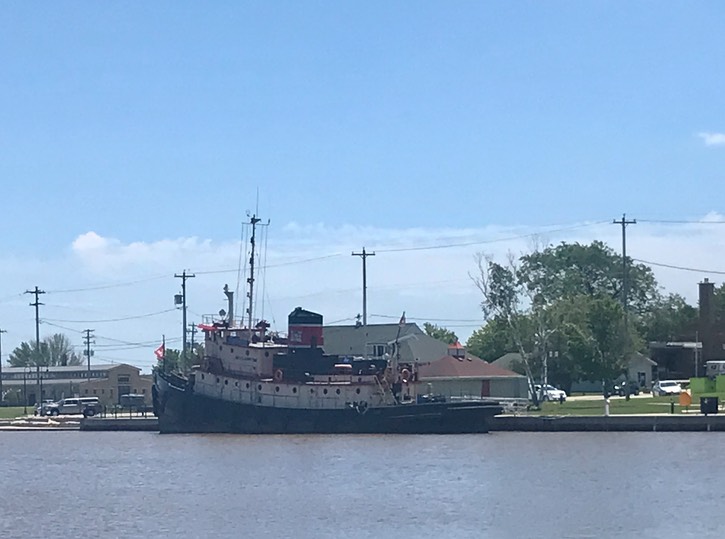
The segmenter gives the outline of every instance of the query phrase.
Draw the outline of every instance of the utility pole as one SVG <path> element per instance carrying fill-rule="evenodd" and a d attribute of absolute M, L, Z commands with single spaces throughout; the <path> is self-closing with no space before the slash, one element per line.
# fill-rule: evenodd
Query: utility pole
<path fill-rule="evenodd" d="M 636 219 L 630 220 L 626 220 L 626 214 L 623 214 L 621 220 L 613 220 L 613 224 L 619 224 L 622 228 L 622 300 L 624 319 L 624 325 L 626 344 L 629 345 L 628 330 L 628 285 L 627 266 L 626 243 L 626 229 L 627 225 L 637 223 Z M 625 371 L 625 399 L 629 400 L 630 396 L 629 391 L 629 386 L 627 358 L 628 351 L 626 348 L 624 361 Z"/>
<path fill-rule="evenodd" d="M 186 318 L 187 311 L 186 302 L 186 280 L 190 278 L 194 278 L 195 274 L 187 273 L 185 269 L 181 274 L 175 274 L 175 278 L 182 278 L 182 327 L 183 331 L 182 348 L 182 358 L 185 359 L 186 357 L 186 329 L 187 325 Z"/>
<path fill-rule="evenodd" d="M 2 335 L 3 333 L 7 333 L 7 331 L 3 329 L 0 329 L 0 404 L 4 400 L 3 396 L 2 377 Z"/>
<path fill-rule="evenodd" d="M 353 252 L 351 256 L 357 256 L 361 257 L 362 261 L 363 277 L 363 326 L 367 326 L 367 301 L 366 288 L 367 290 L 366 281 L 366 261 L 367 257 L 371 256 L 375 256 L 375 252 L 370 253 L 366 251 L 363 246 L 362 252 L 358 253 Z"/>
<path fill-rule="evenodd" d="M 91 358 L 92 352 L 89 345 L 96 342 L 92 338 L 93 329 L 84 330 L 85 334 L 84 339 L 84 343 L 86 346 L 85 354 L 87 357 L 87 364 L 89 373 L 91 369 Z"/>
<path fill-rule="evenodd" d="M 627 225 L 637 223 L 636 219 L 632 220 L 626 220 L 626 214 L 623 214 L 621 220 L 613 220 L 613 224 L 619 224 L 622 228 L 622 269 L 623 273 L 622 280 L 622 302 L 625 318 L 626 321 L 628 314 L 628 308 L 627 304 L 628 296 L 627 260 L 626 249 L 626 229 Z"/>
<path fill-rule="evenodd" d="M 196 324 L 192 323 L 188 324 L 189 328 L 188 332 L 191 334 L 190 345 L 191 349 L 191 353 L 193 356 L 194 352 L 195 342 L 195 334 L 197 330 Z"/>
<path fill-rule="evenodd" d="M 364 356 L 366 360 L 368 356 L 367 345 L 367 299 L 366 268 L 366 261 L 368 256 L 375 256 L 375 252 L 370 253 L 366 251 L 364 246 L 361 253 L 352 252 L 352 256 L 358 256 L 362 258 L 363 281 L 363 325 L 366 339 L 365 342 L 365 347 Z"/>
<path fill-rule="evenodd" d="M 40 348 L 39 327 L 39 306 L 44 304 L 39 301 L 39 294 L 45 294 L 45 291 L 40 290 L 36 284 L 34 290 L 26 290 L 25 294 L 33 294 L 35 297 L 35 302 L 29 305 L 35 307 L 35 322 L 36 344 L 36 379 L 38 394 L 35 401 L 40 402 L 42 399 L 42 395 L 40 395 L 40 362 L 42 357 Z"/>

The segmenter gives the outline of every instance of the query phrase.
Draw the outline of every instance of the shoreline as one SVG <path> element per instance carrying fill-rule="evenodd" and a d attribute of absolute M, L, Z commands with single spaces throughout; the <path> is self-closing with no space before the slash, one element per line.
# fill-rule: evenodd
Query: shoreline
<path fill-rule="evenodd" d="M 529 416 L 525 415 L 497 415 L 490 421 L 489 432 L 725 432 L 725 415 L 709 414 L 640 414 L 636 415 L 612 415 L 608 416 L 568 415 Z M 137 431 L 158 432 L 158 421 L 156 417 L 116 418 L 70 418 L 57 421 L 53 420 L 43 421 L 31 417 L 0 421 L 0 432 L 57 431 L 77 431 L 92 432 L 115 431 Z"/>

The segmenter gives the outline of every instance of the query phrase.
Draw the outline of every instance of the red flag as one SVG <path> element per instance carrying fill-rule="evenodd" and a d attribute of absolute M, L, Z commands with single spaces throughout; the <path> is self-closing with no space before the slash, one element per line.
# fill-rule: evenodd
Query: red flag
<path fill-rule="evenodd" d="M 406 323 L 405 312 L 406 311 L 404 311 L 400 319 L 399 324 L 400 327 L 404 327 Z"/>
<path fill-rule="evenodd" d="M 162 360 L 164 358 L 165 352 L 165 344 L 162 343 L 154 352 L 158 360 Z"/>

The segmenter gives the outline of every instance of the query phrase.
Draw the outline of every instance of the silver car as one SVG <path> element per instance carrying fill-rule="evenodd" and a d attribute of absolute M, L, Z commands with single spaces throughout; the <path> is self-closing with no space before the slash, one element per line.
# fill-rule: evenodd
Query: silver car
<path fill-rule="evenodd" d="M 678 395 L 682 392 L 682 388 L 679 382 L 670 380 L 671 381 L 659 381 L 654 384 L 652 391 L 652 396 L 673 396 Z"/>

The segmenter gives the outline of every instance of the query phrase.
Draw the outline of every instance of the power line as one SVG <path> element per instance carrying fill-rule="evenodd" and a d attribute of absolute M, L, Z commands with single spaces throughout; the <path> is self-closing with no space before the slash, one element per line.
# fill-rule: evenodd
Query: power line
<path fill-rule="evenodd" d="M 406 316 L 406 320 L 426 321 L 433 322 L 454 322 L 471 323 L 480 322 L 482 325 L 484 322 L 483 320 L 473 319 L 447 319 L 424 317 L 419 316 L 415 317 Z M 371 314 L 370 316 L 379 318 L 396 319 L 400 319 L 400 315 L 391 315 L 375 314 Z"/>
<path fill-rule="evenodd" d="M 646 223 L 669 224 L 705 224 L 703 225 L 712 224 L 725 224 L 725 221 L 706 221 L 684 220 L 664 220 L 644 219 L 640 219 L 639 222 Z"/>
<path fill-rule="evenodd" d="M 685 271 L 723 275 L 725 275 L 725 271 L 719 270 L 702 269 L 668 264 L 649 261 L 641 259 L 637 259 L 633 258 L 632 260 L 638 262 L 649 265 Z"/>
<path fill-rule="evenodd" d="M 94 335 L 98 339 L 110 341 L 133 347 L 143 347 L 152 346 L 157 343 L 157 339 L 141 342 L 132 342 L 100 335 Z M 81 334 L 85 331 L 71 328 L 50 322 L 44 320 L 44 323 L 50 326 L 54 327 L 75 333 Z M 96 349 L 110 345 L 97 344 Z M 174 339 L 167 339 L 174 342 L 181 340 L 178 338 Z"/>
<path fill-rule="evenodd" d="M 257 269 L 267 269 L 280 267 L 305 263 L 339 257 L 343 255 L 340 253 L 335 253 L 333 254 L 324 255 L 316 257 L 273 264 L 268 264 L 262 265 Z M 219 274 L 228 273 L 238 273 L 239 269 L 222 269 L 218 270 L 196 271 L 196 274 L 201 275 Z"/>
<path fill-rule="evenodd" d="M 609 221 L 596 221 L 598 222 L 587 223 L 543 231 L 489 240 L 482 240 L 466 242 L 444 244 L 416 247 L 410 247 L 390 249 L 378 249 L 378 252 L 386 253 L 401 252 L 431 250 L 440 249 L 497 243 L 539 236 L 539 235 L 555 233 L 594 226 L 603 224 Z"/>
<path fill-rule="evenodd" d="M 129 281 L 88 287 L 69 289 L 49 290 L 48 293 L 55 294 L 70 293 L 90 291 L 121 287 L 157 280 L 168 277 L 169 276 L 165 274 L 131 281 Z"/>
<path fill-rule="evenodd" d="M 75 320 L 53 319 L 48 318 L 42 320 L 45 322 L 75 323 L 101 323 L 116 322 L 137 319 L 147 318 L 171 312 L 176 311 L 176 307 L 152 313 L 143 314 L 110 319 L 92 320 Z"/>

